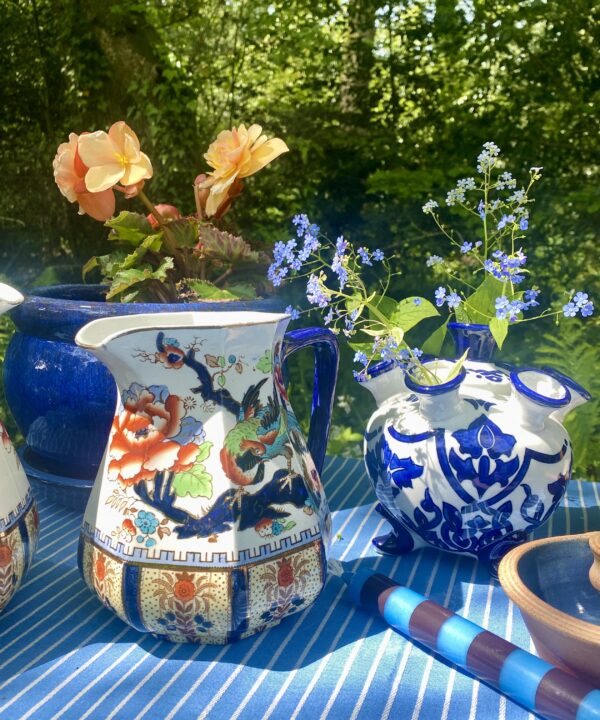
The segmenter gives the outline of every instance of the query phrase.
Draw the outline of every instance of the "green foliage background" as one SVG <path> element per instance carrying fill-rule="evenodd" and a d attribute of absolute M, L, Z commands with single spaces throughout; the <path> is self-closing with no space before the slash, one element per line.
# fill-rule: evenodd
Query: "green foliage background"
<path fill-rule="evenodd" d="M 398 253 L 402 274 L 395 287 L 396 296 L 432 293 L 437 281 L 423 267 L 427 254 L 444 252 L 444 244 L 420 209 L 427 197 L 444 195 L 457 178 L 471 173 L 482 143 L 493 139 L 502 149 L 510 170 L 523 180 L 532 164 L 545 167 L 529 231 L 528 262 L 547 298 L 558 297 L 559 288 L 586 288 L 600 306 L 597 229 L 600 208 L 598 112 L 600 53 L 598 41 L 600 6 L 593 0 L 409 0 L 386 3 L 373 0 L 63 0 L 0 0 L 0 103 L 0 252 L 2 274 L 23 289 L 38 281 L 79 280 L 79 267 L 93 254 L 107 251 L 104 228 L 66 203 L 54 185 L 51 164 L 57 145 L 72 132 L 104 128 L 123 118 L 135 129 L 156 170 L 147 192 L 157 202 L 172 202 L 185 212 L 193 210 L 192 180 L 206 168 L 202 155 L 218 131 L 240 122 L 260 122 L 268 133 L 282 137 L 293 151 L 250 181 L 245 195 L 228 217 L 232 227 L 262 248 L 289 236 L 289 219 L 298 211 L 306 212 L 333 237 L 343 231 L 351 240 Z M 570 369 L 600 394 L 597 376 L 599 325 L 593 318 L 583 329 L 561 325 L 560 338 L 552 326 L 527 325 L 506 344 L 503 356 L 519 363 L 542 359 Z M 345 350 L 332 450 L 360 454 L 359 436 L 372 406 L 351 380 L 351 358 Z M 576 428 L 581 473 L 596 476 L 600 463 L 595 436 L 600 428 L 597 403 L 589 406 Z M 299 415 L 308 413 L 309 357 L 291 374 Z"/>

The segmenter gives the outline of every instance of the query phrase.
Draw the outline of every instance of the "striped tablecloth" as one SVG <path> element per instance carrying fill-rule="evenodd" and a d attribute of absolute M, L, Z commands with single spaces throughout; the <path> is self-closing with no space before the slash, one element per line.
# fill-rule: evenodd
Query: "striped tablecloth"
<path fill-rule="evenodd" d="M 0 717 L 12 720 L 68 718 L 75 720 L 206 718 L 259 720 L 265 718 L 305 719 L 406 718 L 473 720 L 479 718 L 519 720 L 530 716 L 526 711 L 399 636 L 378 619 L 351 605 L 341 580 L 331 576 L 316 604 L 265 632 L 229 646 L 175 645 L 135 632 L 106 610 L 85 586 L 75 565 L 80 514 L 41 500 L 41 538 L 36 558 L 23 586 L 0 618 Z M 326 490 L 334 516 L 334 540 L 332 554 L 348 568 L 373 567 L 526 649 L 533 649 L 523 620 L 496 582 L 473 560 L 426 549 L 397 559 L 377 556 L 369 540 L 386 526 L 374 510 L 374 500 L 361 463 L 351 459 L 328 458 L 324 473 Z M 538 535 L 574 533 L 600 527 L 600 488 L 592 483 L 572 481 L 561 507 Z"/>

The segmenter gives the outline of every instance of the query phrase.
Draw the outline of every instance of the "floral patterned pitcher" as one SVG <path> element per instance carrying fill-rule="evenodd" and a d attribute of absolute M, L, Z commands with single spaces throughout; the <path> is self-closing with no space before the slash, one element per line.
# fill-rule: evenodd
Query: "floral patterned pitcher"
<path fill-rule="evenodd" d="M 0 421 L 0 605 L 0 611 L 6 606 L 20 585 L 29 567 L 37 544 L 39 523 L 37 511 L 28 480 L 4 425 Z M 5 284 L 0 283 L 0 315 L 20 304 L 24 299 L 20 292 Z"/>
<path fill-rule="evenodd" d="M 105 604 L 132 627 L 177 642 L 226 643 L 253 634 L 310 605 L 323 587 L 331 521 L 319 474 L 324 457 L 338 364 L 336 339 L 329 331 L 313 328 L 284 335 L 289 316 L 257 312 L 181 312 L 105 318 L 91 322 L 78 333 L 75 341 L 101 359 L 113 373 L 121 394 L 106 451 L 85 513 L 79 549 L 79 567 L 86 581 Z M 315 388 L 308 444 L 304 439 L 289 402 L 282 376 L 282 364 L 292 352 L 310 345 L 315 349 Z"/>

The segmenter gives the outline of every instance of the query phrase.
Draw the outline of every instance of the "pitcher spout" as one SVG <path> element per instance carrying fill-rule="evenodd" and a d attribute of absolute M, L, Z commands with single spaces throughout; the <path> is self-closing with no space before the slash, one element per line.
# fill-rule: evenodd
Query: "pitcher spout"
<path fill-rule="evenodd" d="M 0 282 L 0 315 L 18 306 L 24 301 L 24 297 L 19 291 L 8 285 Z"/>

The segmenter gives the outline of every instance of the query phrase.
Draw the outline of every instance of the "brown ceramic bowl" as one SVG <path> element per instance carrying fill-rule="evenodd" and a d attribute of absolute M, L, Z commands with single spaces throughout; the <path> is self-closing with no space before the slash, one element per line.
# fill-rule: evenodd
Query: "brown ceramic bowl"
<path fill-rule="evenodd" d="M 600 593 L 590 584 L 589 571 L 594 559 L 588 542 L 594 533 L 548 538 L 528 542 L 511 550 L 502 560 L 499 567 L 499 579 L 504 590 L 521 612 L 539 656 L 600 688 Z"/>

